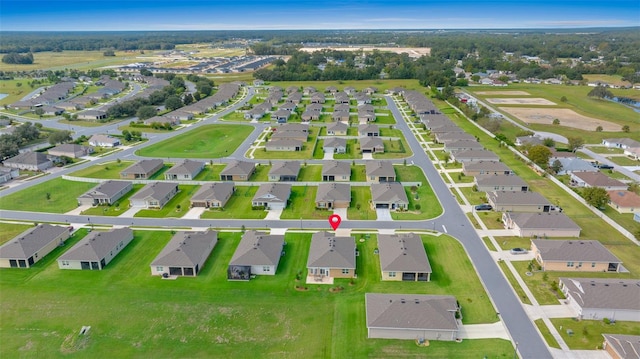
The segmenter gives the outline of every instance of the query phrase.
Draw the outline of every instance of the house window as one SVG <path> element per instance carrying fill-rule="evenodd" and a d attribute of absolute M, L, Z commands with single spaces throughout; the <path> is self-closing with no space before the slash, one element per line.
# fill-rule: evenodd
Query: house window
<path fill-rule="evenodd" d="M 64 266 L 68 266 L 69 265 L 69 261 L 62 261 L 62 265 Z"/>
<path fill-rule="evenodd" d="M 574 262 L 567 262 L 567 267 L 573 267 L 574 266 Z"/>
<path fill-rule="evenodd" d="M 577 267 L 579 268 L 582 267 L 582 262 L 579 262 Z"/>
<path fill-rule="evenodd" d="M 396 276 L 396 272 L 388 272 L 388 276 L 391 278 L 395 278 Z"/>
<path fill-rule="evenodd" d="M 350 272 L 350 270 L 348 269 L 342 269 L 342 274 L 349 274 Z"/>
<path fill-rule="evenodd" d="M 163 268 L 162 266 L 158 266 L 157 268 L 156 266 L 156 271 L 159 272 L 163 272 Z"/>
<path fill-rule="evenodd" d="M 591 265 L 592 268 L 595 268 L 596 264 L 595 262 L 592 262 Z"/>
<path fill-rule="evenodd" d="M 270 266 L 263 266 L 263 272 L 270 272 L 270 268 L 271 270 Z"/>

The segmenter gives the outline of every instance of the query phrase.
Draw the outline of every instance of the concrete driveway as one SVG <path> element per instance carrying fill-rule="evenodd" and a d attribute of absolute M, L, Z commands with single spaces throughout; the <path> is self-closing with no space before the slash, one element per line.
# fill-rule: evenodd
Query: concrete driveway
<path fill-rule="evenodd" d="M 266 218 L 265 216 L 265 220 L 276 220 L 280 219 L 280 217 L 283 211 L 283 209 L 270 209 L 268 212 Z"/>
<path fill-rule="evenodd" d="M 323 158 L 323 160 L 333 160 L 334 156 L 334 153 L 332 152 L 325 152 Z"/>
<path fill-rule="evenodd" d="M 199 219 L 202 213 L 203 213 L 208 209 L 205 207 L 193 207 L 181 218 L 190 219 Z"/>
<path fill-rule="evenodd" d="M 391 221 L 393 220 L 389 209 L 382 209 L 378 208 L 376 209 L 377 219 L 379 221 Z"/>
<path fill-rule="evenodd" d="M 347 218 L 347 208 L 335 208 L 334 207 L 333 214 L 336 214 L 340 216 L 342 220 L 346 220 Z"/>

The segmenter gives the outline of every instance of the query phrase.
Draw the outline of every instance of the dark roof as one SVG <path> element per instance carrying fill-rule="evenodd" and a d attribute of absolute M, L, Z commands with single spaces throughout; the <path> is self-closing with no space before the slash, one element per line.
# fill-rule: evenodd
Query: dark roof
<path fill-rule="evenodd" d="M 99 261 L 106 257 L 109 252 L 113 250 L 122 241 L 127 241 L 133 238 L 133 231 L 129 228 L 118 228 L 107 232 L 95 231 L 91 232 L 81 240 L 68 251 L 58 258 L 58 260 L 67 260 L 76 261 L 80 260 Z"/>
<path fill-rule="evenodd" d="M 537 247 L 543 261 L 564 261 L 587 262 L 598 262 L 619 263 L 623 262 L 614 255 L 597 240 L 532 240 L 532 243 Z"/>
<path fill-rule="evenodd" d="M 419 235 L 411 233 L 389 235 L 381 234 L 378 235 L 378 242 L 381 271 L 405 272 L 416 272 L 431 273 L 432 271 L 423 243 Z"/>
<path fill-rule="evenodd" d="M 232 265 L 278 265 L 281 256 L 284 243 L 284 235 L 268 235 L 267 233 L 250 230 L 245 232 L 229 264 Z"/>
<path fill-rule="evenodd" d="M 25 258 L 26 259 L 36 254 L 43 248 L 50 244 L 53 239 L 68 231 L 68 227 L 55 226 L 48 224 L 40 224 L 37 226 L 29 229 L 3 244 L 0 248 L 0 258 L 17 259 Z"/>
<path fill-rule="evenodd" d="M 561 283 L 563 283 L 568 290 L 569 295 L 583 308 L 598 309 L 610 309 L 634 311 L 640 315 L 640 280 L 636 279 L 593 278 L 560 278 Z"/>
<path fill-rule="evenodd" d="M 214 183 L 202 185 L 198 191 L 192 196 L 191 201 L 198 201 L 211 200 L 223 202 L 233 193 L 234 189 L 234 184 L 230 182 L 223 182 L 221 183 Z"/>
<path fill-rule="evenodd" d="M 328 232 L 315 232 L 312 236 L 308 258 L 307 267 L 321 267 L 347 269 L 356 269 L 356 264 L 355 252 L 356 250 L 355 239 L 352 237 L 338 237 Z"/>
<path fill-rule="evenodd" d="M 176 233 L 168 243 L 153 261 L 150 266 L 168 266 L 191 267 L 204 262 L 207 259 L 218 240 L 218 234 L 216 231 L 198 232 L 189 232 L 181 231 Z"/>
<path fill-rule="evenodd" d="M 440 330 L 458 331 L 458 325 L 454 314 L 458 309 L 456 298 L 452 296 L 409 294 L 390 294 L 366 293 L 365 298 L 367 327 L 372 328 Z"/>
<path fill-rule="evenodd" d="M 141 160 L 122 171 L 121 174 L 136 173 L 143 173 L 147 174 L 155 168 L 164 164 L 163 160 L 159 159 L 144 159 L 146 160 Z"/>
<path fill-rule="evenodd" d="M 345 175 L 350 176 L 351 172 L 351 167 L 348 162 L 340 161 L 329 161 L 327 162 L 323 162 L 322 175 Z"/>
<path fill-rule="evenodd" d="M 226 167 L 221 171 L 221 175 L 248 175 L 252 173 L 255 169 L 255 164 L 250 162 L 233 160 L 228 163 Z"/>
<path fill-rule="evenodd" d="M 565 230 L 579 230 L 581 229 L 576 223 L 563 213 L 528 213 L 506 212 L 505 215 L 509 217 L 514 222 L 515 222 L 520 229 L 542 229 Z"/>
<path fill-rule="evenodd" d="M 191 174 L 199 172 L 204 166 L 204 162 L 197 161 L 186 159 L 184 161 L 172 167 L 164 173 L 169 174 Z"/>

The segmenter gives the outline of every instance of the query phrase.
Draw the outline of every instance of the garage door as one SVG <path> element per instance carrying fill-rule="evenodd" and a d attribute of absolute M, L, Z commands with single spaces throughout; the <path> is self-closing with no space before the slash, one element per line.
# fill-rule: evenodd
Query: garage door
<path fill-rule="evenodd" d="M 387 209 L 389 208 L 389 204 L 379 203 L 377 203 L 376 206 L 377 209 Z"/>

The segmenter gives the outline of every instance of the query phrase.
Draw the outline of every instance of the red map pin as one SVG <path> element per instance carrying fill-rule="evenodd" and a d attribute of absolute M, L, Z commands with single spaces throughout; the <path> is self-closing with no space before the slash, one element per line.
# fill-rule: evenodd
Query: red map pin
<path fill-rule="evenodd" d="M 329 217 L 329 222 L 334 231 L 335 230 L 339 227 L 339 226 L 341 222 L 341 218 L 339 215 L 335 214 L 334 214 L 330 216 Z"/>

